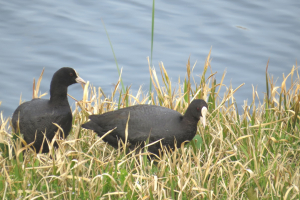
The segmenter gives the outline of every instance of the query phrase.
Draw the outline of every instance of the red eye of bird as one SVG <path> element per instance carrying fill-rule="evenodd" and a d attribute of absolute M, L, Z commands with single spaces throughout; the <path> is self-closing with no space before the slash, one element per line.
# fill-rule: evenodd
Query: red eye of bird
<path fill-rule="evenodd" d="M 71 78 L 73 75 L 72 71 L 70 74 Z"/>
<path fill-rule="evenodd" d="M 197 108 L 198 112 L 200 109 L 198 106 Z"/>

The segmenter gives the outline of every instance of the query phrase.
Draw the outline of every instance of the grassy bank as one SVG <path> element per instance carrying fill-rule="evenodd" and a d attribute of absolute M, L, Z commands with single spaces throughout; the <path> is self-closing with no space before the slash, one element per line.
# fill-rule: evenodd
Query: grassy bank
<path fill-rule="evenodd" d="M 73 128 L 67 140 L 57 140 L 60 145 L 59 150 L 53 150 L 48 154 L 36 154 L 29 152 L 24 154 L 20 144 L 21 138 L 11 135 L 10 120 L 1 118 L 0 141 L 1 145 L 0 162 L 0 195 L 2 199 L 157 199 L 300 199 L 299 191 L 300 183 L 299 113 L 300 89 L 298 70 L 292 68 L 291 73 L 285 78 L 283 82 L 275 85 L 273 78 L 266 73 L 266 94 L 259 104 L 254 104 L 258 97 L 257 92 L 253 89 L 253 99 L 245 103 L 242 110 L 237 110 L 234 94 L 240 87 L 236 88 L 224 85 L 225 73 L 221 80 L 216 80 L 214 71 L 210 66 L 210 56 L 209 54 L 203 68 L 198 65 L 187 63 L 187 73 L 186 77 L 175 82 L 171 82 L 162 63 L 160 65 L 160 74 L 153 69 L 149 68 L 154 90 L 151 98 L 140 89 L 135 96 L 128 88 L 124 93 L 120 88 L 118 81 L 112 94 L 108 95 L 103 93 L 101 89 L 93 87 L 88 83 L 84 89 L 83 100 L 76 102 L 76 108 L 73 112 Z M 183 113 L 193 98 L 201 98 L 206 99 L 209 105 L 209 112 L 205 129 L 199 122 L 198 133 L 192 142 L 171 153 L 167 152 L 164 156 L 155 160 L 149 161 L 146 152 L 131 152 L 127 154 L 120 149 L 116 150 L 105 143 L 91 131 L 81 129 L 80 125 L 88 119 L 88 115 L 94 113 L 101 113 L 131 105 L 149 103 L 171 108 Z M 201 74 L 193 73 L 193 68 L 204 72 Z M 286 87 L 286 81 L 291 81 L 291 88 Z"/>

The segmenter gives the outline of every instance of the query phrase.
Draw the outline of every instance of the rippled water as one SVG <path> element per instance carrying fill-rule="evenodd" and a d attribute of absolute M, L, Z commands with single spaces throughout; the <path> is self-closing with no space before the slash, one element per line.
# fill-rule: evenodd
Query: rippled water
<path fill-rule="evenodd" d="M 146 92 L 149 87 L 149 74 L 147 58 L 150 54 L 152 1 L 146 1 L 65 1 L 31 1 L 30 3 L 19 0 L 11 1 L 0 0 L 0 99 L 2 103 L 0 109 L 6 117 L 10 117 L 19 103 L 20 93 L 23 100 L 30 100 L 32 95 L 32 86 L 33 78 L 38 78 L 44 67 L 45 71 L 40 90 L 48 93 L 51 78 L 54 72 L 61 67 L 68 66 L 75 68 L 83 79 L 90 81 L 94 86 L 101 86 L 105 92 L 109 93 L 118 79 L 118 75 L 112 51 L 105 32 L 101 19 L 105 24 L 117 58 L 119 66 L 123 68 L 123 80 L 125 85 L 132 85 L 132 89 L 137 90 L 141 84 Z M 220 79 L 223 72 L 227 71 L 225 82 L 226 86 L 232 83 L 233 87 L 246 83 L 235 95 L 240 106 L 244 100 L 252 98 L 252 84 L 257 88 L 262 98 L 265 90 L 265 68 L 269 58 L 269 72 L 276 77 L 282 77 L 282 73 L 287 74 L 300 56 L 300 0 L 277 1 L 209 1 L 205 0 L 193 1 L 156 1 L 153 64 L 158 71 L 158 63 L 162 61 L 173 81 L 177 81 L 178 77 L 184 78 L 186 71 L 185 66 L 190 55 L 191 63 L 198 62 L 193 75 L 201 74 L 205 58 L 212 46 L 212 70 L 218 72 L 217 78 Z M 69 93 L 79 99 L 83 96 L 81 86 L 77 84 L 69 87 Z M 75 102 L 70 100 L 71 106 Z"/>

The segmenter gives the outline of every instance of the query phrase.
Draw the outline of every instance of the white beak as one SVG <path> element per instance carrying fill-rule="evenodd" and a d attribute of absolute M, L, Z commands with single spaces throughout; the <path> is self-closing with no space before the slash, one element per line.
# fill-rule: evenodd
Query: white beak
<path fill-rule="evenodd" d="M 76 82 L 81 84 L 82 88 L 84 88 L 84 86 L 86 83 L 81 77 L 77 76 L 77 78 L 75 80 Z"/>
<path fill-rule="evenodd" d="M 200 117 L 200 119 L 205 129 L 206 124 L 206 120 L 207 108 L 205 107 L 204 106 L 201 110 L 202 117 Z"/>

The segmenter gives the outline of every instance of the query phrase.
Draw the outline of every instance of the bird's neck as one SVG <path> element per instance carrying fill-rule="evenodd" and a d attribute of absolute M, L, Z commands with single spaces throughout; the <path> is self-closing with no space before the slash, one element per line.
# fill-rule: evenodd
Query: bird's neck
<path fill-rule="evenodd" d="M 188 122 L 197 124 L 200 119 L 201 118 L 197 118 L 190 114 L 191 113 L 190 109 L 191 109 L 189 106 L 188 108 L 183 116 L 183 121 L 190 121 Z"/>
<path fill-rule="evenodd" d="M 54 104 L 65 104 L 67 103 L 68 105 L 67 94 L 67 86 L 59 85 L 58 84 L 56 85 L 51 84 L 50 89 L 50 102 Z"/>
<path fill-rule="evenodd" d="M 190 115 L 187 115 L 185 114 L 182 119 L 183 122 L 186 122 L 190 124 L 196 124 L 197 126 L 197 124 L 199 120 L 199 119 L 196 118 Z"/>
<path fill-rule="evenodd" d="M 197 131 L 197 127 L 198 121 L 196 118 L 189 115 L 185 116 L 183 116 L 182 119 L 181 124 L 182 122 L 184 129 L 185 127 L 185 136 L 184 134 L 185 140 L 192 140 L 195 135 Z"/>

